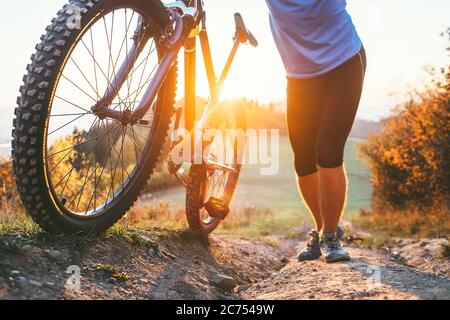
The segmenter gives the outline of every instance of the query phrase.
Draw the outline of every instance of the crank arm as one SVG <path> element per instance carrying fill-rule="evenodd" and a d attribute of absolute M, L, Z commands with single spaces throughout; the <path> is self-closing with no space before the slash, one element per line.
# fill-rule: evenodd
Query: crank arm
<path fill-rule="evenodd" d="M 217 162 L 207 159 L 203 159 L 203 162 L 207 170 L 214 171 L 222 171 L 228 173 L 237 173 L 237 170 L 234 168 Z"/>

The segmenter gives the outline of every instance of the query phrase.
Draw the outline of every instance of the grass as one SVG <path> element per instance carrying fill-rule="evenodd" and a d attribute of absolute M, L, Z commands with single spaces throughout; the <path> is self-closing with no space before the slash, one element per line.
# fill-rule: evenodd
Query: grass
<path fill-rule="evenodd" d="M 27 243 L 31 242 L 35 243 L 56 244 L 60 243 L 69 244 L 77 248 L 82 248 L 87 245 L 107 240 L 120 241 L 124 241 L 137 246 L 153 247 L 158 250 L 158 245 L 155 240 L 142 235 L 143 228 L 137 226 L 133 226 L 121 224 L 117 224 L 105 232 L 99 235 L 93 234 L 87 234 L 67 236 L 58 236 L 49 234 L 44 231 L 29 218 L 24 217 L 14 219 L 0 220 L 0 249 L 11 250 L 18 250 Z"/>
<path fill-rule="evenodd" d="M 218 234 L 222 234 L 242 236 L 253 238 L 258 238 L 273 235 L 288 235 L 293 238 L 297 237 L 296 228 L 304 218 L 304 214 L 286 209 L 277 211 L 265 209 L 260 209 L 252 206 L 248 206 L 241 210 L 231 212 L 229 216 L 223 222 L 217 231 Z"/>
<path fill-rule="evenodd" d="M 133 281 L 133 278 L 129 276 L 126 272 L 122 271 L 115 267 L 109 264 L 102 264 L 98 263 L 100 264 L 94 264 L 93 266 L 94 270 L 98 271 L 102 273 L 104 277 L 109 278 L 113 278 L 117 280 L 122 283 L 129 284 Z"/>
<path fill-rule="evenodd" d="M 393 244 L 394 240 L 391 236 L 386 234 L 382 234 L 374 236 L 366 236 L 368 235 L 363 236 L 356 232 L 348 228 L 344 228 L 344 232 L 345 236 L 344 241 L 348 243 L 355 243 L 364 248 L 373 249 L 379 249 L 388 247 Z"/>
<path fill-rule="evenodd" d="M 221 224 L 215 233 L 219 234 L 243 236 L 253 238 L 263 237 L 269 235 L 284 235 L 289 234 L 292 238 L 297 236 L 293 230 L 292 226 L 297 226 L 305 216 L 301 213 L 286 209 L 276 211 L 248 205 L 241 209 L 232 210 L 228 216 Z M 118 229 L 114 230 L 115 226 L 110 232 L 126 231 L 129 226 L 146 229 L 151 228 L 161 228 L 172 231 L 179 231 L 186 230 L 188 226 L 186 222 L 185 211 L 181 208 L 175 208 L 170 202 L 156 202 L 143 206 L 135 206 L 131 210 L 121 222 Z M 129 235 L 124 237 L 131 237 Z"/>
<path fill-rule="evenodd" d="M 121 221 L 121 225 L 127 225 L 138 226 L 142 228 L 162 228 L 170 230 L 178 230 L 185 229 L 187 226 L 184 210 L 174 207 L 170 202 L 164 201 L 155 202 L 157 201 L 144 205 L 135 205 L 126 215 Z"/>
<path fill-rule="evenodd" d="M 34 223 L 29 219 L 25 217 L 21 217 L 14 219 L 0 220 L 0 251 L 15 252 L 20 252 L 23 246 L 31 242 L 45 242 L 49 241 L 52 237 L 41 230 L 38 225 Z"/>
<path fill-rule="evenodd" d="M 108 239 L 123 241 L 136 245 L 141 246 L 157 246 L 157 243 L 151 239 L 141 234 L 142 229 L 139 228 L 121 224 L 117 224 L 111 228 L 105 233 L 103 234 L 103 238 Z"/>
<path fill-rule="evenodd" d="M 0 249 L 3 249 L 19 251 L 25 245 L 29 243 L 54 245 L 63 244 L 69 245 L 75 248 L 81 249 L 104 238 L 105 234 L 98 237 L 94 234 L 89 234 L 65 236 L 52 235 L 44 231 L 28 217 L 21 217 L 14 219 L 0 220 Z"/>
<path fill-rule="evenodd" d="M 35 239 L 40 238 L 44 236 L 43 231 L 39 227 L 39 226 L 34 223 L 29 219 L 25 217 L 20 217 L 16 219 L 12 219 L 4 220 L 0 221 L 0 237 L 14 237 L 31 238 Z"/>
<path fill-rule="evenodd" d="M 352 219 L 356 225 L 386 237 L 403 237 L 426 238 L 439 238 L 448 236 L 450 232 L 449 210 L 444 204 L 442 207 L 436 206 L 431 209 L 412 208 L 403 210 L 394 210 L 387 208 L 384 210 L 377 210 L 369 211 L 361 210 L 360 214 Z"/>
<path fill-rule="evenodd" d="M 160 238 L 168 234 L 177 236 L 188 241 L 192 240 L 196 237 L 188 231 L 184 210 L 174 209 L 164 202 L 145 207 L 135 206 L 122 221 L 100 235 L 90 234 L 67 236 L 56 236 L 46 233 L 28 217 L 13 218 L 0 220 L 0 250 L 20 252 L 21 248 L 28 243 L 56 245 L 63 244 L 80 249 L 106 240 L 117 241 L 123 241 L 137 246 L 151 248 L 155 255 L 171 258 L 170 253 L 166 252 L 159 244 Z M 299 225 L 302 215 L 288 211 L 273 212 L 272 210 L 259 209 L 252 206 L 248 206 L 240 211 L 232 211 L 214 234 L 233 235 L 256 239 L 270 235 L 284 235 L 293 238 L 298 236 L 293 226 Z"/>

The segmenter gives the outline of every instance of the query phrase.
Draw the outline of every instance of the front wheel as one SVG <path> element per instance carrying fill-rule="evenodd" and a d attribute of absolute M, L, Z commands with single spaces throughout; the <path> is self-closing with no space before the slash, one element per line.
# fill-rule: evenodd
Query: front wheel
<path fill-rule="evenodd" d="M 125 124 L 110 119 L 100 118 L 91 111 L 115 79 L 122 62 L 129 53 L 133 41 L 140 44 L 146 41 L 142 51 L 132 57 L 134 65 L 110 108 L 125 112 L 133 111 L 139 103 L 154 74 L 164 53 L 158 42 L 158 28 L 152 19 L 153 2 L 138 0 L 99 0 L 95 1 L 71 0 L 58 14 L 37 46 L 22 87 L 15 114 L 12 145 L 13 153 L 13 162 L 17 185 L 24 205 L 35 222 L 48 232 L 62 234 L 101 232 L 107 229 L 120 219 L 134 203 L 156 165 L 166 138 L 175 101 L 177 73 L 177 66 L 173 66 L 158 94 L 156 102 L 140 122 L 135 124 Z"/>
<path fill-rule="evenodd" d="M 229 213 L 229 206 L 236 188 L 245 151 L 246 129 L 246 120 L 245 111 L 239 104 L 225 108 L 220 108 L 210 117 L 208 126 L 204 131 L 204 159 L 216 165 L 200 164 L 194 164 L 191 168 L 187 186 L 186 209 L 187 218 L 190 229 L 202 237 L 206 237 L 216 229 Z M 225 169 L 230 167 L 233 171 Z"/>

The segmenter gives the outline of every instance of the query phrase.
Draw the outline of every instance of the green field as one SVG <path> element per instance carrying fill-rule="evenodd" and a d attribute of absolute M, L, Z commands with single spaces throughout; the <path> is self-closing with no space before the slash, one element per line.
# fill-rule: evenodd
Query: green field
<path fill-rule="evenodd" d="M 299 198 L 293 173 L 293 165 L 291 148 L 287 137 L 280 137 L 280 169 L 278 174 L 270 176 L 262 176 L 260 173 L 260 167 L 255 165 L 248 165 L 244 166 L 235 195 L 232 205 L 233 208 L 238 210 L 243 208 L 248 205 L 254 206 L 260 209 L 271 209 L 279 215 L 291 214 L 303 216 L 306 212 Z M 345 156 L 347 170 L 350 184 L 349 189 L 349 197 L 347 207 L 348 214 L 353 215 L 360 209 L 370 205 L 371 197 L 371 191 L 369 171 L 357 156 L 356 147 L 362 140 L 351 139 L 347 145 Z M 153 195 L 154 200 L 167 200 L 181 206 L 184 204 L 184 196 L 183 189 L 179 188 L 175 188 L 163 192 L 159 192 Z"/>

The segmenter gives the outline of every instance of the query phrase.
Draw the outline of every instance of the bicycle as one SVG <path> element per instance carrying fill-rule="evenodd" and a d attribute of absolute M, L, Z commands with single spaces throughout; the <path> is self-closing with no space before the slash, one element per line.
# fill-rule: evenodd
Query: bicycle
<path fill-rule="evenodd" d="M 219 110 L 217 106 L 222 88 L 240 44 L 247 43 L 257 47 L 258 42 L 245 25 L 241 15 L 235 14 L 236 30 L 233 47 L 220 77 L 216 79 L 206 25 L 206 12 L 202 0 L 177 1 L 167 4 L 157 0 L 71 0 L 52 20 L 31 58 L 17 102 L 13 127 L 12 152 L 14 173 L 23 204 L 34 221 L 47 232 L 59 234 L 98 233 L 109 229 L 130 210 L 156 167 L 163 151 L 169 133 L 179 128 L 184 113 L 184 127 L 191 135 L 170 143 L 171 150 L 188 140 L 193 147 L 189 155 L 191 160 L 188 182 L 178 174 L 182 164 L 168 160 L 169 171 L 178 176 L 187 189 L 186 210 L 189 227 L 202 236 L 208 235 L 226 218 L 241 168 L 238 159 L 242 147 L 234 140 L 224 146 L 231 155 L 225 162 L 219 162 L 214 152 L 215 136 L 206 142 L 202 135 L 194 135 L 197 130 L 204 131 L 210 127 L 222 132 L 226 129 L 245 129 L 245 114 L 243 110 Z M 196 56 L 197 38 L 201 44 L 211 96 L 200 120 L 196 126 Z M 184 47 L 185 91 L 184 106 L 177 108 L 175 104 L 178 73 L 178 54 Z M 196 147 L 201 147 L 202 153 L 198 154 Z"/>

